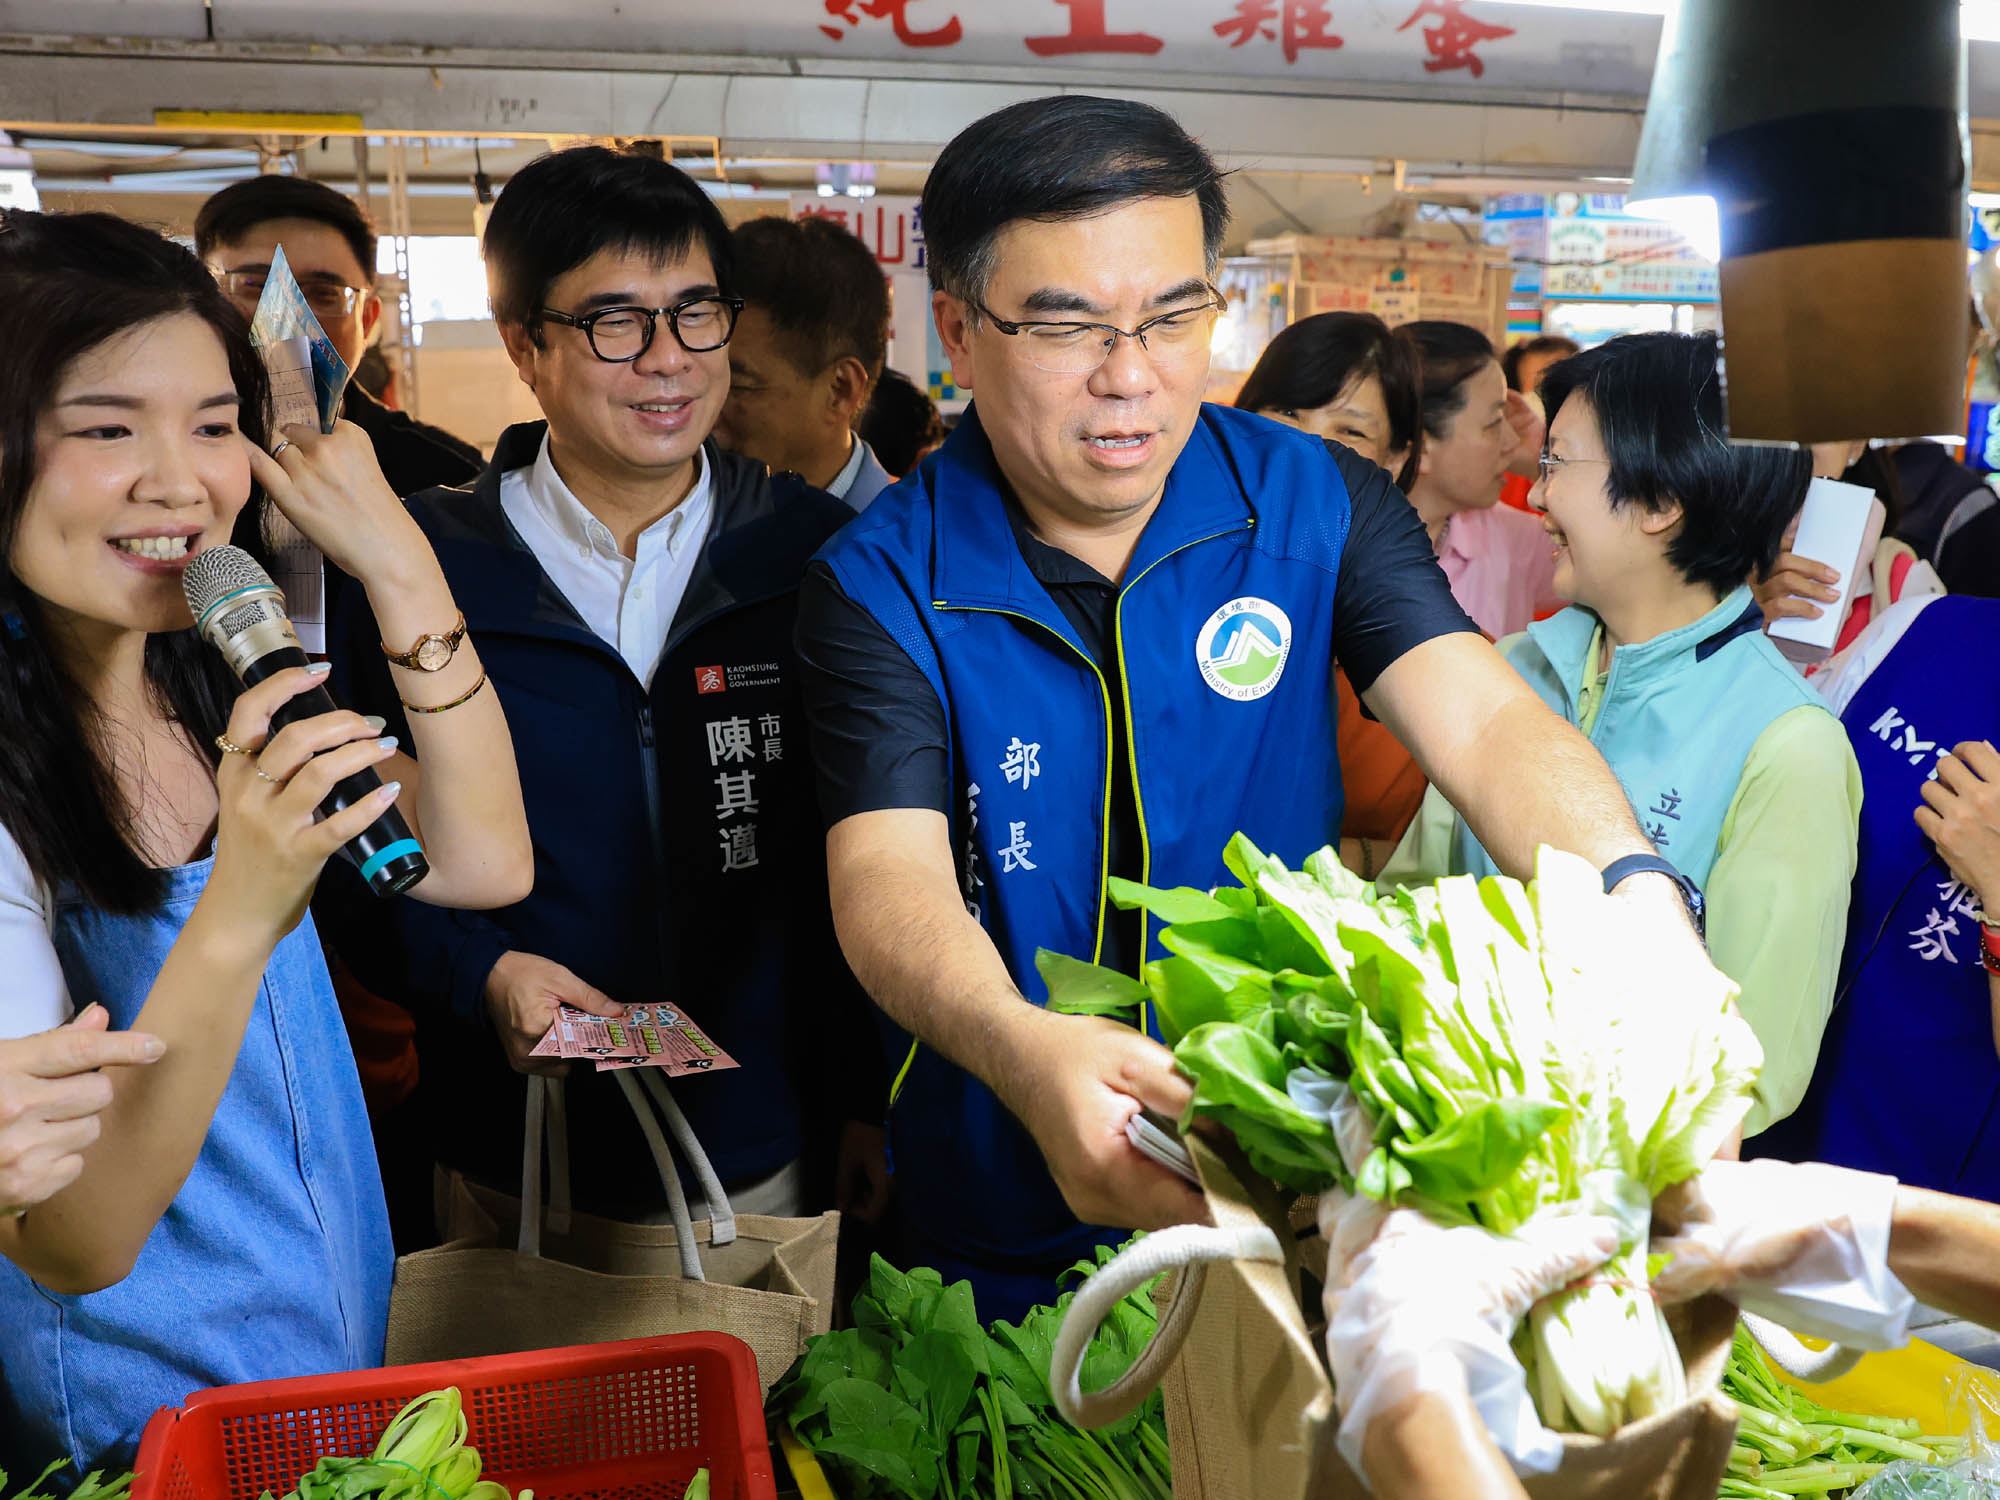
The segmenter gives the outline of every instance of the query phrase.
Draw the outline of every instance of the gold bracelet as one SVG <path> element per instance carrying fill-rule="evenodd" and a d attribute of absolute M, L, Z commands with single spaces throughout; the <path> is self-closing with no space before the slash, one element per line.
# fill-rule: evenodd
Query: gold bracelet
<path fill-rule="evenodd" d="M 414 705 L 402 699 L 402 706 L 410 712 L 424 714 L 438 714 L 464 704 L 480 692 L 487 684 L 488 678 L 483 670 L 480 679 L 468 690 L 457 698 L 440 705 L 429 707 Z"/>

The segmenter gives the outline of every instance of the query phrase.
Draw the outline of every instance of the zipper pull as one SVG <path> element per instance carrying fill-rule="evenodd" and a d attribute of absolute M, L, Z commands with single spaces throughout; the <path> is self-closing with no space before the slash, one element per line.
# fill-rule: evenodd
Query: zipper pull
<path fill-rule="evenodd" d="M 639 728 L 642 747 L 650 749 L 654 747 L 655 743 L 653 720 L 650 705 L 641 705 L 639 713 Z"/>

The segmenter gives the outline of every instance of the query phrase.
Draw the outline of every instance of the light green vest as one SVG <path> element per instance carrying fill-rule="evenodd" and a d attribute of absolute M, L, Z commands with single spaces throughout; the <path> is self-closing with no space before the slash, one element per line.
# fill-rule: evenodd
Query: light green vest
<path fill-rule="evenodd" d="M 1717 855 L 1718 841 L 1752 747 L 1774 720 L 1801 706 L 1822 706 L 1820 698 L 1763 633 L 1763 618 L 1748 588 L 1738 588 L 1698 621 L 1638 645 L 1616 648 L 1588 736 L 1618 778 L 1647 837 L 1687 878 L 1704 887 Z M 1504 655 L 1542 699 L 1572 724 L 1582 726 L 1581 688 L 1597 674 L 1593 648 L 1601 624 L 1595 613 L 1574 605 L 1500 644 Z M 1452 837 L 1451 869 L 1484 877 L 1498 870 L 1461 818 Z"/>

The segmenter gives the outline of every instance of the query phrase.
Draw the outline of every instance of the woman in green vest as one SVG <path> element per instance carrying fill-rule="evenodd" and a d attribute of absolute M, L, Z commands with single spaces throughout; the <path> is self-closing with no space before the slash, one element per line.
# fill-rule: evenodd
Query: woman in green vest
<path fill-rule="evenodd" d="M 1811 476 L 1806 452 L 1733 445 L 1726 439 L 1716 337 L 1661 333 L 1624 336 L 1551 367 L 1542 390 L 1550 427 L 1532 500 L 1543 513 L 1555 559 L 1555 587 L 1572 605 L 1499 647 L 1547 704 L 1585 732 L 1618 776 L 1647 836 L 1705 896 L 1708 944 L 1716 964 L 1742 987 L 1741 1006 L 1767 1056 L 1746 1133 L 1753 1134 L 1791 1113 L 1809 1083 L 1834 992 L 1855 863 L 1861 786 L 1856 760 L 1838 721 L 1762 632 L 1763 617 L 1745 581 L 1769 567 Z M 1383 875 L 1385 886 L 1451 873 L 1491 874 L 1494 866 L 1462 820 L 1434 791 Z"/>

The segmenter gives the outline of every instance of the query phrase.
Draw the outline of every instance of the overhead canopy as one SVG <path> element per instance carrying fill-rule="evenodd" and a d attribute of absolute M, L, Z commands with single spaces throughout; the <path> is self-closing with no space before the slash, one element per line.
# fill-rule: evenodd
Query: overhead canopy
<path fill-rule="evenodd" d="M 260 136 L 292 142 L 345 135 L 536 139 L 588 136 L 687 138 L 730 174 L 780 180 L 821 160 L 869 161 L 918 176 L 956 131 L 988 110 L 1058 88 L 1142 98 L 1170 110 L 1246 180 L 1244 209 L 1268 214 L 1261 232 L 1334 226 L 1358 233 L 1369 202 L 1331 179 L 1394 177 L 1425 189 L 1471 195 L 1561 185 L 1616 188 L 1630 171 L 1661 26 L 1658 16 L 1490 0 L 834 0 L 107 0 L 0 0 L 0 126 L 43 136 L 165 133 L 181 144 Z M 1979 42 L 1970 51 L 1974 181 L 2000 182 L 2000 136 L 1980 129 L 1981 117 L 2000 116 L 2000 46 Z"/>

